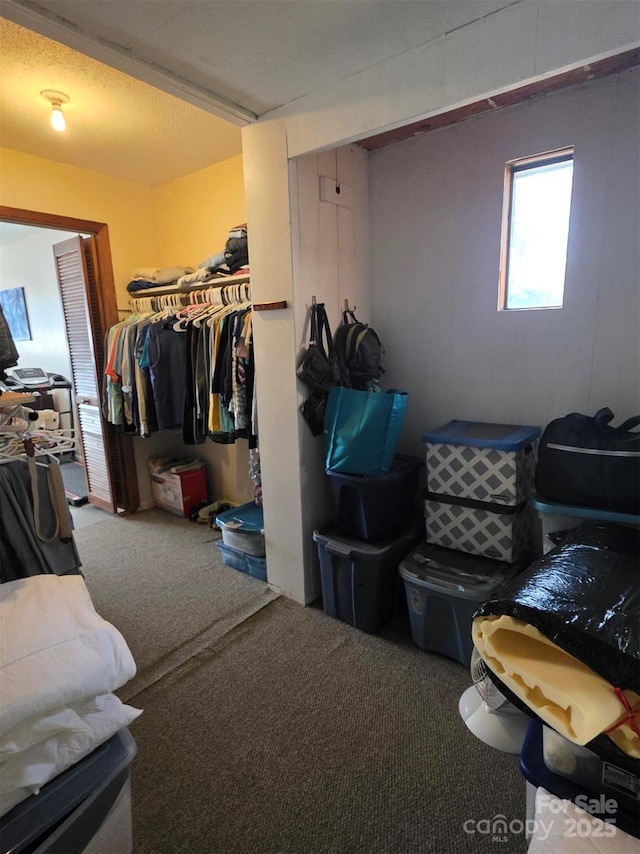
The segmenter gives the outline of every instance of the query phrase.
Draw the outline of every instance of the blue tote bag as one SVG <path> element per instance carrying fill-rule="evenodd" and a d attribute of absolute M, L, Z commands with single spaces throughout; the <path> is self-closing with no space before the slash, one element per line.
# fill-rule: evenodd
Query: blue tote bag
<path fill-rule="evenodd" d="M 408 397 L 406 392 L 394 389 L 380 393 L 363 391 L 337 386 L 329 391 L 324 420 L 324 428 L 326 447 L 326 469 L 330 471 L 361 475 L 375 475 L 384 474 L 390 469 L 398 443 L 405 416 Z"/>

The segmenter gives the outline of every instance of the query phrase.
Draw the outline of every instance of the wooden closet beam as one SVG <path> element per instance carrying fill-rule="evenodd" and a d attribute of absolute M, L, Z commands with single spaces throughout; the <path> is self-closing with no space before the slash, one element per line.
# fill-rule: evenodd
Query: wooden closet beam
<path fill-rule="evenodd" d="M 262 303 L 252 303 L 252 309 L 255 311 L 265 311 L 278 310 L 287 308 L 287 300 L 280 300 L 282 301 L 277 301 Z"/>

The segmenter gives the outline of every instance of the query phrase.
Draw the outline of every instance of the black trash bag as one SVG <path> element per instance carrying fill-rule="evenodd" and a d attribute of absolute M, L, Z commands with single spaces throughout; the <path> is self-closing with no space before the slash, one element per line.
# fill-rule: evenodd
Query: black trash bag
<path fill-rule="evenodd" d="M 562 543 L 498 589 L 493 597 L 485 602 L 476 610 L 474 617 L 507 615 L 535 627 L 549 640 L 584 664 L 614 686 L 640 693 L 640 590 L 638 565 L 640 538 L 638 530 L 618 525 L 593 523 L 582 525 L 568 532 Z M 606 735 L 600 735 L 586 745 L 590 750 L 637 774 L 640 769 L 640 761 L 623 753 Z M 533 718 L 538 717 L 532 709 L 516 697 L 489 667 L 489 675 L 501 692 L 517 707 Z"/>
<path fill-rule="evenodd" d="M 505 614 L 534 626 L 546 637 L 613 684 L 640 693 L 640 597 L 638 563 L 639 551 L 639 534 L 635 529 L 609 524 L 586 524 L 572 530 L 562 543 L 499 589 L 497 595 L 480 606 L 473 617 Z"/>

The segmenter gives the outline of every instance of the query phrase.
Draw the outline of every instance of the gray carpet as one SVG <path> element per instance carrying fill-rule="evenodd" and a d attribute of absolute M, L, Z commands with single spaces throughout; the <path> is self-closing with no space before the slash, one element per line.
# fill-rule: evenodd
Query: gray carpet
<path fill-rule="evenodd" d="M 276 597 L 266 584 L 224 565 L 214 541 L 220 536 L 216 531 L 158 509 L 137 514 L 113 517 L 73 532 L 87 585 L 97 611 L 120 630 L 134 655 L 138 669 L 137 676 L 117 693 L 125 701 L 131 701 L 136 694 L 217 640 Z"/>
<path fill-rule="evenodd" d="M 525 783 L 517 769 L 517 758 L 486 746 L 467 731 L 457 712 L 458 699 L 471 680 L 467 669 L 455 662 L 412 646 L 407 615 L 400 613 L 387 631 L 372 637 L 311 608 L 304 608 L 281 597 L 135 698 L 145 713 L 131 726 L 139 751 L 133 765 L 134 854 L 445 854 L 464 852 L 527 851 L 522 833 L 497 840 L 484 832 L 465 833 L 463 826 L 483 829 L 475 823 L 502 814 L 508 821 L 525 818 Z"/>

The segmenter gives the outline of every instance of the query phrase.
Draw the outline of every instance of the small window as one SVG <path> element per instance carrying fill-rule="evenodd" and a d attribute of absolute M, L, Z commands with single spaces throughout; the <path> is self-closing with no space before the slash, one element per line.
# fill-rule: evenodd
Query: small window
<path fill-rule="evenodd" d="M 510 310 L 562 308 L 563 301 L 573 170 L 573 148 L 513 161 L 506 164 L 500 278 L 499 310 Z"/>

